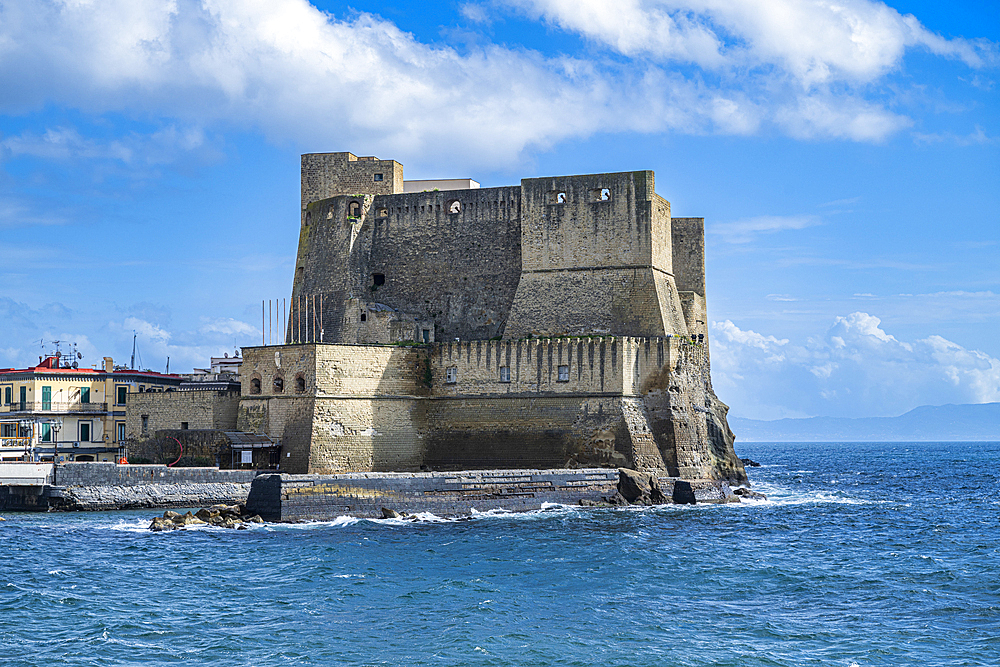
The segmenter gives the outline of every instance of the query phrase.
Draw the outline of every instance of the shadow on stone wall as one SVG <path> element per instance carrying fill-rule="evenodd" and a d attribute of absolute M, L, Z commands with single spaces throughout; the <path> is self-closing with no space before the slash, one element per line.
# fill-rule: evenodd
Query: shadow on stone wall
<path fill-rule="evenodd" d="M 227 469 L 232 468 L 232 450 L 228 439 L 223 431 L 204 429 L 172 429 L 156 431 L 151 437 L 138 439 L 129 445 L 127 449 L 129 463 L 173 464 L 178 467 L 190 467 L 211 466 Z"/>

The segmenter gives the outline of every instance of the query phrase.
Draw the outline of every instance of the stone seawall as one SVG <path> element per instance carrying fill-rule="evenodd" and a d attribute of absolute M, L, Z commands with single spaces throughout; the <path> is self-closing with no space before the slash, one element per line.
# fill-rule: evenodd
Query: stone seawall
<path fill-rule="evenodd" d="M 245 503 L 251 487 L 251 483 L 209 482 L 205 483 L 172 483 L 62 487 L 50 488 L 48 492 L 48 509 L 64 511 L 92 511 L 152 508 L 200 507 L 218 504 L 238 504 Z"/>
<path fill-rule="evenodd" d="M 161 465 L 123 465 L 93 462 L 60 464 L 56 471 L 56 486 L 44 485 L 16 485 L 0 486 L 0 511 L 88 511 L 205 506 L 220 503 L 231 504 L 244 503 L 249 493 L 252 481 L 259 471 L 253 470 L 220 470 L 216 468 L 172 468 Z"/>
<path fill-rule="evenodd" d="M 322 475 L 262 474 L 254 480 L 247 502 L 247 511 L 270 521 L 291 522 L 332 520 L 339 516 L 349 516 L 375 518 L 383 516 L 383 509 L 409 514 L 428 512 L 441 517 L 465 516 L 491 510 L 526 511 L 539 509 L 546 503 L 570 504 L 601 503 L 617 493 L 619 481 L 619 470 L 594 468 L 573 470 L 484 470 L 447 473 L 363 473 Z M 732 496 L 727 483 L 713 480 L 685 481 L 664 477 L 657 480 L 667 497 L 676 497 L 675 485 L 683 486 L 691 502 L 724 502 Z"/>
<path fill-rule="evenodd" d="M 67 487 L 90 486 L 122 486 L 146 484 L 250 483 L 260 471 L 254 470 L 223 470 L 212 467 L 170 467 L 163 465 L 122 465 L 111 463 L 88 462 L 60 464 L 56 471 L 56 482 L 58 486 Z"/>

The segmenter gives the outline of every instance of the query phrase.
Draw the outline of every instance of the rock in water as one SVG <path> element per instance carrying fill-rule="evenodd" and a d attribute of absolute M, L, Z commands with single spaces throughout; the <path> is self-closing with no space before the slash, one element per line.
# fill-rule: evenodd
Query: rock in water
<path fill-rule="evenodd" d="M 696 499 L 694 491 L 689 481 L 679 480 L 675 482 L 673 490 L 672 499 L 675 504 L 696 504 Z"/>
<path fill-rule="evenodd" d="M 397 511 L 383 507 L 382 506 L 381 511 L 384 519 L 397 518 L 401 518 L 401 515 Z"/>
<path fill-rule="evenodd" d="M 666 499 L 655 475 L 624 468 L 619 468 L 619 475 L 618 492 L 629 504 L 652 505 L 667 503 Z"/>
<path fill-rule="evenodd" d="M 761 467 L 761 464 L 749 458 L 740 458 L 741 462 L 746 466 L 753 467 Z"/>
<path fill-rule="evenodd" d="M 733 494 L 742 498 L 758 500 L 767 500 L 767 496 L 763 493 L 757 492 L 747 488 L 741 487 L 733 489 Z"/>

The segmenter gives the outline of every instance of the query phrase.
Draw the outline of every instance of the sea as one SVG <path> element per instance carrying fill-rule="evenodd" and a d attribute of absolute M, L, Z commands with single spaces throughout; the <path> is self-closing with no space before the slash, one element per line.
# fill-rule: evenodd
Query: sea
<path fill-rule="evenodd" d="M 146 530 L 154 511 L 90 513 L 5 513 L 0 524 L 0 664 L 7 666 L 197 665 L 202 666 L 364 665 L 797 666 L 1000 665 L 1000 442 L 950 443 L 737 443 L 737 452 L 762 464 L 748 470 L 753 487 L 768 499 L 737 504 L 614 509 L 553 506 L 527 514 L 484 513 L 459 521 L 424 515 L 415 521 L 353 519 L 292 525 L 265 524 L 239 531 L 204 526 L 160 534 Z"/>

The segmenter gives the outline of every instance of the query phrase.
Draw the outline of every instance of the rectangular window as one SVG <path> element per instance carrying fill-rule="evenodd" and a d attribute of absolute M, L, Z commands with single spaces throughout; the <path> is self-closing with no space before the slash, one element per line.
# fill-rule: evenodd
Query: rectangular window
<path fill-rule="evenodd" d="M 41 435 L 41 442 L 52 442 L 52 435 L 51 424 L 44 422 L 40 425 L 42 426 Z"/>
<path fill-rule="evenodd" d="M 500 367 L 500 383 L 510 383 L 510 368 L 506 366 Z"/>
<path fill-rule="evenodd" d="M 423 329 L 422 332 L 422 337 L 423 343 L 430 343 L 430 330 L 428 329 Z"/>
<path fill-rule="evenodd" d="M 457 382 L 457 367 L 449 367 L 446 372 L 446 382 L 452 384 Z"/>
<path fill-rule="evenodd" d="M 116 422 L 116 434 L 118 442 L 124 441 L 126 437 L 126 426 L 125 422 Z"/>
<path fill-rule="evenodd" d="M 188 430 L 189 428 L 189 422 L 181 422 L 181 427 L 180 425 L 181 430 Z"/>
<path fill-rule="evenodd" d="M 42 410 L 52 410 L 51 399 L 51 386 L 42 386 Z"/>
<path fill-rule="evenodd" d="M 6 405 L 11 405 L 13 398 L 13 392 L 12 387 L 8 386 L 9 387 L 5 387 L 4 394 L 4 400 Z"/>
<path fill-rule="evenodd" d="M 148 435 L 148 427 L 149 415 L 141 415 L 141 431 L 143 435 Z"/>
<path fill-rule="evenodd" d="M 127 399 L 128 387 L 125 385 L 116 385 L 116 405 L 125 405 Z"/>
<path fill-rule="evenodd" d="M 90 403 L 90 387 L 81 387 L 81 403 L 86 404 Z"/>
<path fill-rule="evenodd" d="M 558 382 L 569 382 L 569 365 L 559 365 L 558 368 Z"/>
<path fill-rule="evenodd" d="M 79 441 L 84 442 L 91 442 L 91 422 L 87 421 L 88 422 L 79 422 Z"/>
<path fill-rule="evenodd" d="M 375 173 L 374 176 L 374 181 L 376 182 L 382 182 L 384 177 L 382 173 Z"/>

